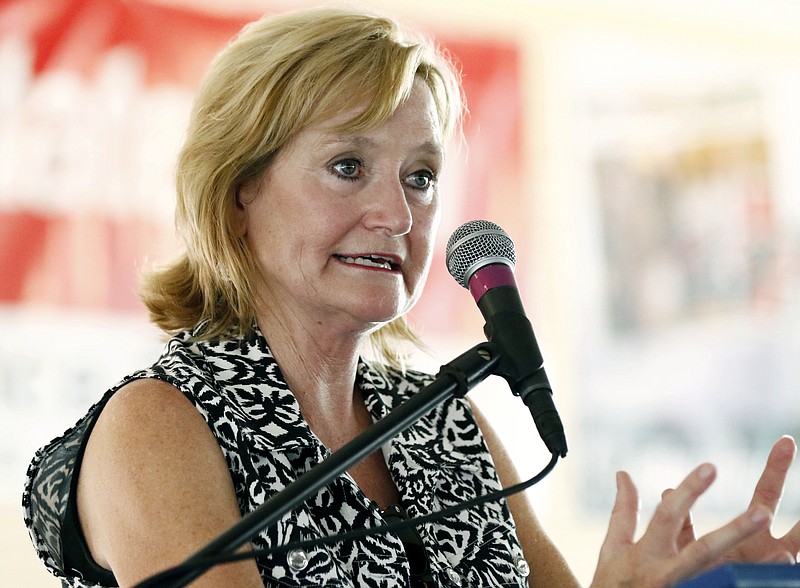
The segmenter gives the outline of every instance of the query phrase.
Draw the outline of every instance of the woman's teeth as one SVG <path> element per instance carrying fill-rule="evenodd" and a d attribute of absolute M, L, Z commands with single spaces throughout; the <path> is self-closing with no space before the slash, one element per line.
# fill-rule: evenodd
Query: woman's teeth
<path fill-rule="evenodd" d="M 392 265 L 390 261 L 384 258 L 375 256 L 363 257 L 356 257 L 336 256 L 347 263 L 390 270 L 392 269 Z"/>

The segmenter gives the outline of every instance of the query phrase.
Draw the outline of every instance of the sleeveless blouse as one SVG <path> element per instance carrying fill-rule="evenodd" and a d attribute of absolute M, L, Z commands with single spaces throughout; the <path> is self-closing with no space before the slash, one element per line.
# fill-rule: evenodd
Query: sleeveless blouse
<path fill-rule="evenodd" d="M 231 475 L 241 513 L 248 514 L 331 453 L 310 430 L 259 329 L 254 329 L 247 337 L 209 342 L 195 340 L 192 332 L 183 332 L 169 341 L 160 359 L 150 368 L 133 373 L 109 390 L 76 425 L 38 451 L 29 466 L 23 498 L 24 518 L 37 553 L 51 573 L 60 578 L 66 588 L 117 586 L 109 572 L 106 579 L 83 579 L 89 575 L 71 565 L 75 552 L 88 554 L 76 519 L 74 491 L 82 452 L 91 429 L 107 400 L 123 385 L 137 378 L 156 378 L 174 385 L 191 401 L 207 423 L 221 447 Z M 423 516 L 501 488 L 491 457 L 465 399 L 451 399 L 441 404 L 383 447 L 384 457 L 400 496 L 400 505 L 410 517 Z M 499 587 L 525 587 L 528 570 L 506 501 L 495 501 L 465 510 L 446 519 L 420 525 L 418 529 L 432 574 L 440 586 Z M 399 536 L 390 533 L 313 548 L 288 556 L 267 556 L 256 560 L 266 587 L 384 587 L 409 585 L 409 564 Z M 383 524 L 379 506 L 365 496 L 350 475 L 345 473 L 251 540 L 254 548 L 267 548 Z M 378 421 L 432 380 L 432 376 L 414 371 L 380 370 L 360 360 L 358 367 L 358 385 L 373 420 Z"/>

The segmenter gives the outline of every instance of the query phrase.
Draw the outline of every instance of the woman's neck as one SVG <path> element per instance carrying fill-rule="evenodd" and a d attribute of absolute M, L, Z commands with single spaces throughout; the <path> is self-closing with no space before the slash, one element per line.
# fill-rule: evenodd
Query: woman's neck
<path fill-rule="evenodd" d="M 355 401 L 363 406 L 359 395 L 354 395 L 356 381 L 359 351 L 367 335 L 363 333 L 353 333 L 316 323 L 310 329 L 307 323 L 273 312 L 265 312 L 258 316 L 259 327 L 267 340 L 271 351 L 290 389 L 296 397 L 307 420 L 346 418 L 353 413 L 353 405 Z"/>
<path fill-rule="evenodd" d="M 337 333 L 336 329 L 324 329 L 318 324 L 314 330 L 303 327 L 299 321 L 291 321 L 273 312 L 259 317 L 259 326 L 269 343 L 270 349 L 290 389 L 297 400 L 303 417 L 314 434 L 331 451 L 337 450 L 368 428 L 373 423 L 357 384 L 358 352 L 367 334 Z M 378 450 L 348 470 L 363 492 L 383 508 L 398 502 L 399 495 L 380 450 Z"/>

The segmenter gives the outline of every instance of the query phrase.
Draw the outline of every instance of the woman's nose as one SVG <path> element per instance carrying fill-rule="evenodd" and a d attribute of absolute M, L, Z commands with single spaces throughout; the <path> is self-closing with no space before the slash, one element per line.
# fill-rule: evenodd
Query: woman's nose
<path fill-rule="evenodd" d="M 382 230 L 391 236 L 400 236 L 410 232 L 413 222 L 412 214 L 404 187 L 401 181 L 394 179 L 376 183 L 372 187 L 371 193 L 367 196 L 366 211 L 364 218 L 364 223 L 370 230 Z"/>

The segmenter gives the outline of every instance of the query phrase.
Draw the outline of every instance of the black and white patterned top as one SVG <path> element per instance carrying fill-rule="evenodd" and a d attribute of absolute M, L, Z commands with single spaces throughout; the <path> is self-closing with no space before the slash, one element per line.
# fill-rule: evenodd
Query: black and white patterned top
<path fill-rule="evenodd" d="M 136 378 L 157 378 L 173 384 L 197 407 L 221 446 L 232 477 L 241 512 L 247 514 L 330 454 L 302 418 L 298 403 L 285 382 L 262 334 L 256 329 L 246 338 L 210 342 L 194 341 L 189 331 L 170 339 L 162 356 L 151 368 L 134 373 L 108 391 L 75 426 L 37 452 L 29 468 L 23 499 L 25 521 L 38 554 L 50 571 L 69 587 L 93 587 L 116 584 L 83 580 L 81 572 L 65 565 L 62 541 L 70 497 L 85 440 L 105 402 L 118 388 Z M 466 400 L 454 398 L 442 404 L 383 447 L 385 458 L 401 497 L 401 505 L 411 517 L 422 516 L 500 488 L 494 465 Z M 491 502 L 440 521 L 423 525 L 419 530 L 433 574 L 441 586 L 498 587 L 525 587 L 527 568 L 506 502 Z M 257 560 L 265 586 L 388 587 L 409 585 L 409 569 L 403 545 L 396 535 L 387 534 L 310 549 L 304 557 L 270 556 Z M 383 524 L 378 506 L 365 496 L 350 476 L 345 474 L 252 540 L 257 549 Z M 358 368 L 358 385 L 374 421 L 381 418 L 431 381 L 431 376 L 417 372 L 380 371 L 361 361 Z"/>

